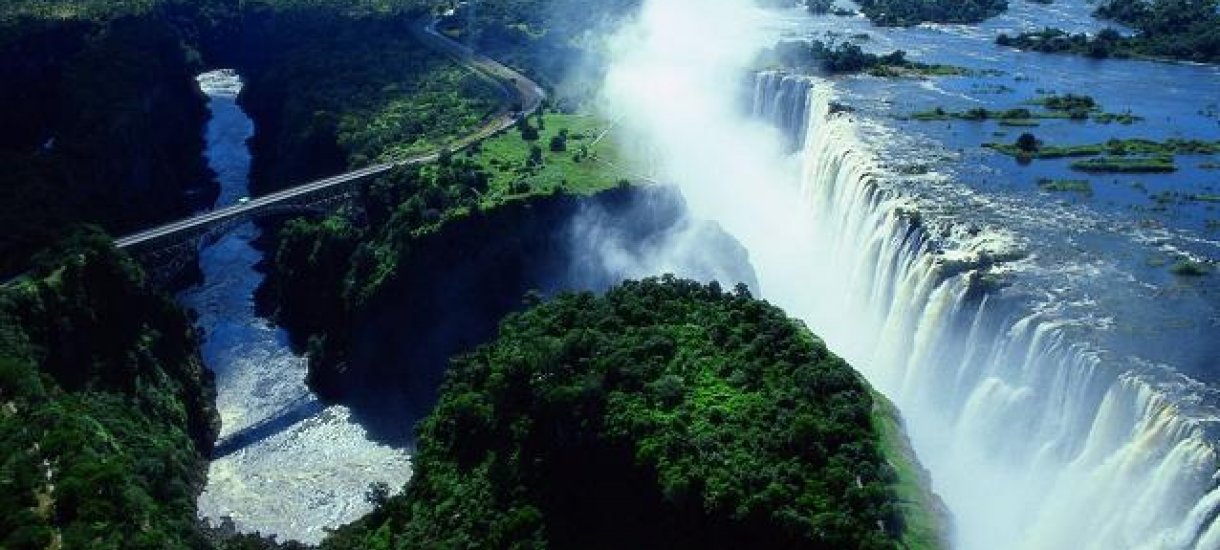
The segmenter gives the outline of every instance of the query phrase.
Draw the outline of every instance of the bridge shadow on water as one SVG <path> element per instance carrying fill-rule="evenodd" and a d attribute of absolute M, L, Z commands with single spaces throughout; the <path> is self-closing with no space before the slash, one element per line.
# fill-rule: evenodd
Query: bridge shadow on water
<path fill-rule="evenodd" d="M 275 413 L 235 432 L 226 437 L 218 439 L 213 449 L 212 460 L 218 460 L 285 431 L 301 422 L 317 416 L 328 406 L 312 394 L 304 394 Z"/>
<path fill-rule="evenodd" d="M 357 397 L 344 403 L 351 408 L 352 420 L 364 429 L 369 440 L 396 448 L 414 448 L 414 425 L 430 408 L 431 400 L 421 408 L 406 405 L 412 401 L 400 399 L 399 395 L 384 395 L 379 399 L 369 399 L 370 392 L 361 397 Z M 324 414 L 331 405 L 321 400 L 311 392 L 295 399 L 274 413 L 216 441 L 211 456 L 212 461 L 221 459 L 264 441 Z"/>

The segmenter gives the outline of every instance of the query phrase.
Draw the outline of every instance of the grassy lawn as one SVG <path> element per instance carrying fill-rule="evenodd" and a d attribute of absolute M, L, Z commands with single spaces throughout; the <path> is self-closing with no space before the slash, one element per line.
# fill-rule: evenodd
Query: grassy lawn
<path fill-rule="evenodd" d="M 637 181 L 640 176 L 625 168 L 620 154 L 612 122 L 591 114 L 569 114 L 548 112 L 543 115 L 543 127 L 538 131 L 539 139 L 531 141 L 523 139 L 521 130 L 513 128 L 487 140 L 468 153 L 491 175 L 488 192 L 483 196 L 485 206 L 531 195 L 561 190 L 572 193 L 589 194 L 615 186 L 622 180 Z M 566 130 L 568 136 L 566 150 L 557 152 L 550 149 L 551 139 Z M 531 150 L 535 145 L 541 149 L 542 164 L 534 165 L 530 162 Z M 529 123 L 537 128 L 537 116 L 530 116 Z"/>

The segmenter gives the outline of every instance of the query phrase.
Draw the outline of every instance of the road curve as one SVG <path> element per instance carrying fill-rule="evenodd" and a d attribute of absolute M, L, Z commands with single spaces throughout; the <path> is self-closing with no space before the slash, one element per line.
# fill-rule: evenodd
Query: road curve
<path fill-rule="evenodd" d="M 425 45 L 446 55 L 500 87 L 506 99 L 499 110 L 491 116 L 476 130 L 429 153 L 392 162 L 374 165 L 307 183 L 255 198 L 243 203 L 213 210 L 158 226 L 116 239 L 116 246 L 126 249 L 176 233 L 189 230 L 239 216 L 282 201 L 384 172 L 397 166 L 426 163 L 436 161 L 443 151 L 459 151 L 516 124 L 518 117 L 531 114 L 540 107 L 546 95 L 541 87 L 523 75 L 500 63 L 448 38 L 436 30 L 437 18 L 431 17 L 419 20 L 412 28 L 413 35 Z"/>

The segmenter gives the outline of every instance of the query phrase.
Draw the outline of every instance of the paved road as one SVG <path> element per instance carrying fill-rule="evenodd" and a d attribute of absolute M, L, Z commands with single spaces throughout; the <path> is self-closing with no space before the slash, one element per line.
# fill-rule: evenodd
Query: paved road
<path fill-rule="evenodd" d="M 502 89 L 507 101 L 475 131 L 434 152 L 393 162 L 375 165 L 304 184 L 250 200 L 243 203 L 215 210 L 172 222 L 117 239 L 115 244 L 121 248 L 128 248 L 176 233 L 195 229 L 264 208 L 289 199 L 385 172 L 396 166 L 433 162 L 438 159 L 442 150 L 458 151 L 514 125 L 519 116 L 531 114 L 540 107 L 545 95 L 540 87 L 526 77 L 490 58 L 477 53 L 435 31 L 436 20 L 431 18 L 418 22 L 413 28 L 413 34 L 426 45 L 451 57 L 457 62 L 471 69 Z"/>

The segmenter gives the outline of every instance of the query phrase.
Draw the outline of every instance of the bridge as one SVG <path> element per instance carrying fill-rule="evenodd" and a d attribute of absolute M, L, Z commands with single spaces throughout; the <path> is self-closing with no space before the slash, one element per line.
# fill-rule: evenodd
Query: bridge
<path fill-rule="evenodd" d="M 444 151 L 459 151 L 513 126 L 520 117 L 529 115 L 539 108 L 545 96 L 541 88 L 533 81 L 500 63 L 448 38 L 436 30 L 437 19 L 429 18 L 417 22 L 412 28 L 413 35 L 425 45 L 450 57 L 499 89 L 504 99 L 499 109 L 482 123 L 479 128 L 431 153 L 366 167 L 286 189 L 230 206 L 209 211 L 116 239 L 116 245 L 148 263 L 176 272 L 188 261 L 200 245 L 218 237 L 236 226 L 260 217 L 307 212 L 324 212 L 332 210 L 352 198 L 367 179 L 400 166 L 435 162 Z"/>

